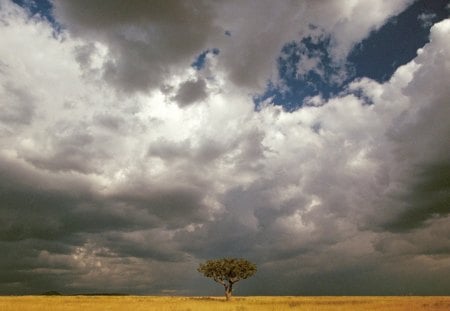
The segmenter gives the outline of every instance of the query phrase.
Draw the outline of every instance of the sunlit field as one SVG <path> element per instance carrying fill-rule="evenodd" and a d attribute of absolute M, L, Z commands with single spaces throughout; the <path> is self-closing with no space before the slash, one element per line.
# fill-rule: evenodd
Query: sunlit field
<path fill-rule="evenodd" d="M 272 297 L 235 297 L 227 303 L 222 297 L 161 297 L 139 296 L 60 296 L 56 297 L 40 296 L 12 296 L 10 297 L 0 297 L 0 311 L 35 310 L 80 310 L 84 311 L 99 310 L 117 311 L 122 310 L 136 310 L 185 311 L 234 310 L 238 311 L 253 310 L 270 311 L 287 310 L 389 310 L 393 311 L 400 310 L 450 310 L 450 296 L 424 297 L 416 297 L 412 296 L 404 297 L 286 297 L 282 296 Z"/>

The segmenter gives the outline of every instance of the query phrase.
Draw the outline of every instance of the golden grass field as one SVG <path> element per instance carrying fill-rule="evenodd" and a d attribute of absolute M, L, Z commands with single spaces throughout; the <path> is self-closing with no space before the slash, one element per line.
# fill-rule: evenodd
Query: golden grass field
<path fill-rule="evenodd" d="M 54 310 L 69 311 L 76 310 L 89 311 L 93 310 L 112 311 L 126 310 L 135 311 L 147 311 L 151 310 L 168 311 L 223 311 L 227 310 L 244 311 L 256 310 L 260 311 L 301 310 L 383 310 L 395 311 L 400 310 L 410 311 L 419 310 L 450 310 L 450 296 L 423 297 L 417 296 L 389 297 L 391 296 L 371 297 L 348 296 L 328 297 L 286 297 L 282 296 L 246 297 L 235 297 L 227 303 L 222 297 L 165 297 L 143 296 L 23 296 L 5 296 L 0 298 L 0 311 Z"/>

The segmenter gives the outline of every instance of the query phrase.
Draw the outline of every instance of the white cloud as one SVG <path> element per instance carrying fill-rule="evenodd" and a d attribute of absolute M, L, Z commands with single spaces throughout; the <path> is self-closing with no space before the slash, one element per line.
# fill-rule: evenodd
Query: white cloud
<path fill-rule="evenodd" d="M 433 21 L 436 17 L 436 14 L 432 13 L 428 13 L 424 12 L 425 13 L 421 13 L 418 17 L 418 19 L 421 23 L 423 25 L 421 26 L 425 28 L 429 27 L 433 25 Z"/>

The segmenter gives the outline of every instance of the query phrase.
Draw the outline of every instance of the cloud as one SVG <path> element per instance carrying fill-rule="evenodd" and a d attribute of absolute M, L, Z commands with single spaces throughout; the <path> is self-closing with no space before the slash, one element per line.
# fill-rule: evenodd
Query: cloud
<path fill-rule="evenodd" d="M 428 13 L 424 12 L 425 13 L 421 13 L 418 17 L 418 19 L 421 23 L 423 28 L 429 27 L 433 25 L 433 20 L 436 18 L 436 14 L 432 13 Z"/>
<path fill-rule="evenodd" d="M 120 1 L 105 3 L 101 1 L 70 1 L 64 3 L 54 2 L 54 12 L 57 19 L 64 26 L 74 35 L 82 38 L 97 40 L 108 47 L 106 57 L 101 68 L 103 78 L 124 91 L 144 91 L 158 86 L 173 73 L 178 71 L 177 66 L 188 68 L 197 53 L 204 48 L 209 38 L 222 31 L 213 22 L 214 13 L 207 2 L 202 1 L 198 2 L 159 1 L 155 3 L 147 3 L 140 1 L 132 1 L 125 5 Z M 91 44 L 79 47 L 79 63 L 86 65 L 86 61 L 93 52 Z"/>
<path fill-rule="evenodd" d="M 206 87 L 206 83 L 203 79 L 199 79 L 195 81 L 190 80 L 185 82 L 180 85 L 176 95 L 172 98 L 178 102 L 179 106 L 182 107 L 187 106 L 194 103 L 198 101 L 204 100 L 207 96 Z"/>
<path fill-rule="evenodd" d="M 271 1 L 219 2 L 197 1 L 193 2 L 161 1 L 152 4 L 139 1 L 133 1 L 125 5 L 120 1 L 113 1 L 106 4 L 101 1 L 68 1 L 63 3 L 55 2 L 54 13 L 58 21 L 74 36 L 100 42 L 108 47 L 100 69 L 102 77 L 120 89 L 128 92 L 141 91 L 157 88 L 173 74 L 179 73 L 179 68 L 188 68 L 197 55 L 208 49 L 215 48 L 220 49 L 219 66 L 234 84 L 256 91 L 264 87 L 273 72 L 277 55 L 287 41 L 298 40 L 311 34 L 308 25 L 314 25 L 327 33 L 332 33 L 333 43 L 332 52 L 337 60 L 342 60 L 355 44 L 367 36 L 369 32 L 379 27 L 390 17 L 404 9 L 412 1 L 399 1 L 395 2 L 383 1 L 369 7 L 362 1 L 334 4 L 330 2 L 319 3 L 313 2 L 275 3 Z M 90 43 L 78 47 L 78 60 L 82 66 L 86 66 L 88 59 L 96 52 Z M 232 37 L 225 35 L 226 31 L 233 33 Z"/>
<path fill-rule="evenodd" d="M 390 2 L 386 1 L 377 2 L 376 7 L 370 6 L 363 1 L 350 1 L 343 4 L 330 1 L 317 2 L 317 1 L 274 3 L 270 1 L 248 1 L 242 2 L 234 1 L 218 6 L 217 22 L 234 35 L 226 37 L 216 45 L 221 51 L 219 62 L 221 69 L 227 71 L 229 80 L 238 85 L 249 88 L 253 92 L 262 90 L 270 79 L 277 81 L 276 68 L 276 61 L 283 46 L 292 41 L 299 42 L 304 38 L 311 37 L 317 40 L 324 36 L 331 35 L 330 54 L 335 62 L 341 64 L 354 45 L 366 37 L 372 31 L 382 26 L 388 18 L 401 12 L 411 1 Z"/>
<path fill-rule="evenodd" d="M 125 10 L 123 2 L 55 2 L 55 16 L 66 28 L 56 37 L 49 23 L 29 16 L 9 1 L 2 1 L 0 31 L 1 47 L 0 86 L 5 114 L 0 115 L 0 245 L 7 255 L 0 258 L 0 293 L 34 293 L 52 289 L 64 292 L 116 292 L 206 294 L 210 286 L 195 271 L 198 262 L 207 258 L 229 256 L 247 257 L 259 265 L 259 274 L 240 286 L 241 294 L 444 294 L 448 293 L 448 186 L 449 80 L 449 19 L 432 26 L 429 42 L 413 61 L 397 69 L 391 79 L 383 83 L 364 78 L 352 82 L 346 91 L 327 100 L 315 97 L 314 104 L 288 113 L 268 100 L 255 112 L 250 91 L 264 87 L 284 43 L 310 35 L 313 20 L 321 33 L 330 33 L 334 58 L 344 57 L 351 47 L 410 2 L 379 2 L 379 10 L 369 10 L 363 2 L 351 1 L 343 5 L 309 2 L 293 5 L 275 2 L 160 2 L 157 7 L 133 1 Z M 218 48 L 221 53 L 208 59 L 200 72 L 189 66 L 203 50 Z M 317 70 L 310 59 L 300 70 Z"/>
<path fill-rule="evenodd" d="M 2 114 L 0 120 L 7 124 L 19 124 L 25 125 L 31 123 L 34 115 L 34 107 L 33 102 L 34 100 L 31 94 L 30 94 L 25 90 L 20 89 L 16 89 L 13 85 L 9 85 L 9 83 L 5 83 L 2 94 L 4 101 L 2 105 Z"/>

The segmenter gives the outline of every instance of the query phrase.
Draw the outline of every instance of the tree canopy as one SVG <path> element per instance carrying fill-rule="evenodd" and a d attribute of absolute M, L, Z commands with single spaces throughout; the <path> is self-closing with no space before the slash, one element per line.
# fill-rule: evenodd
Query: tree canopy
<path fill-rule="evenodd" d="M 255 264 L 245 259 L 241 258 L 224 258 L 220 259 L 212 259 L 200 264 L 197 270 L 205 276 L 211 278 L 218 283 L 223 285 L 225 288 L 225 295 L 228 301 L 230 299 L 232 294 L 233 284 L 243 279 L 246 279 L 252 276 L 256 273 L 257 269 Z"/>

